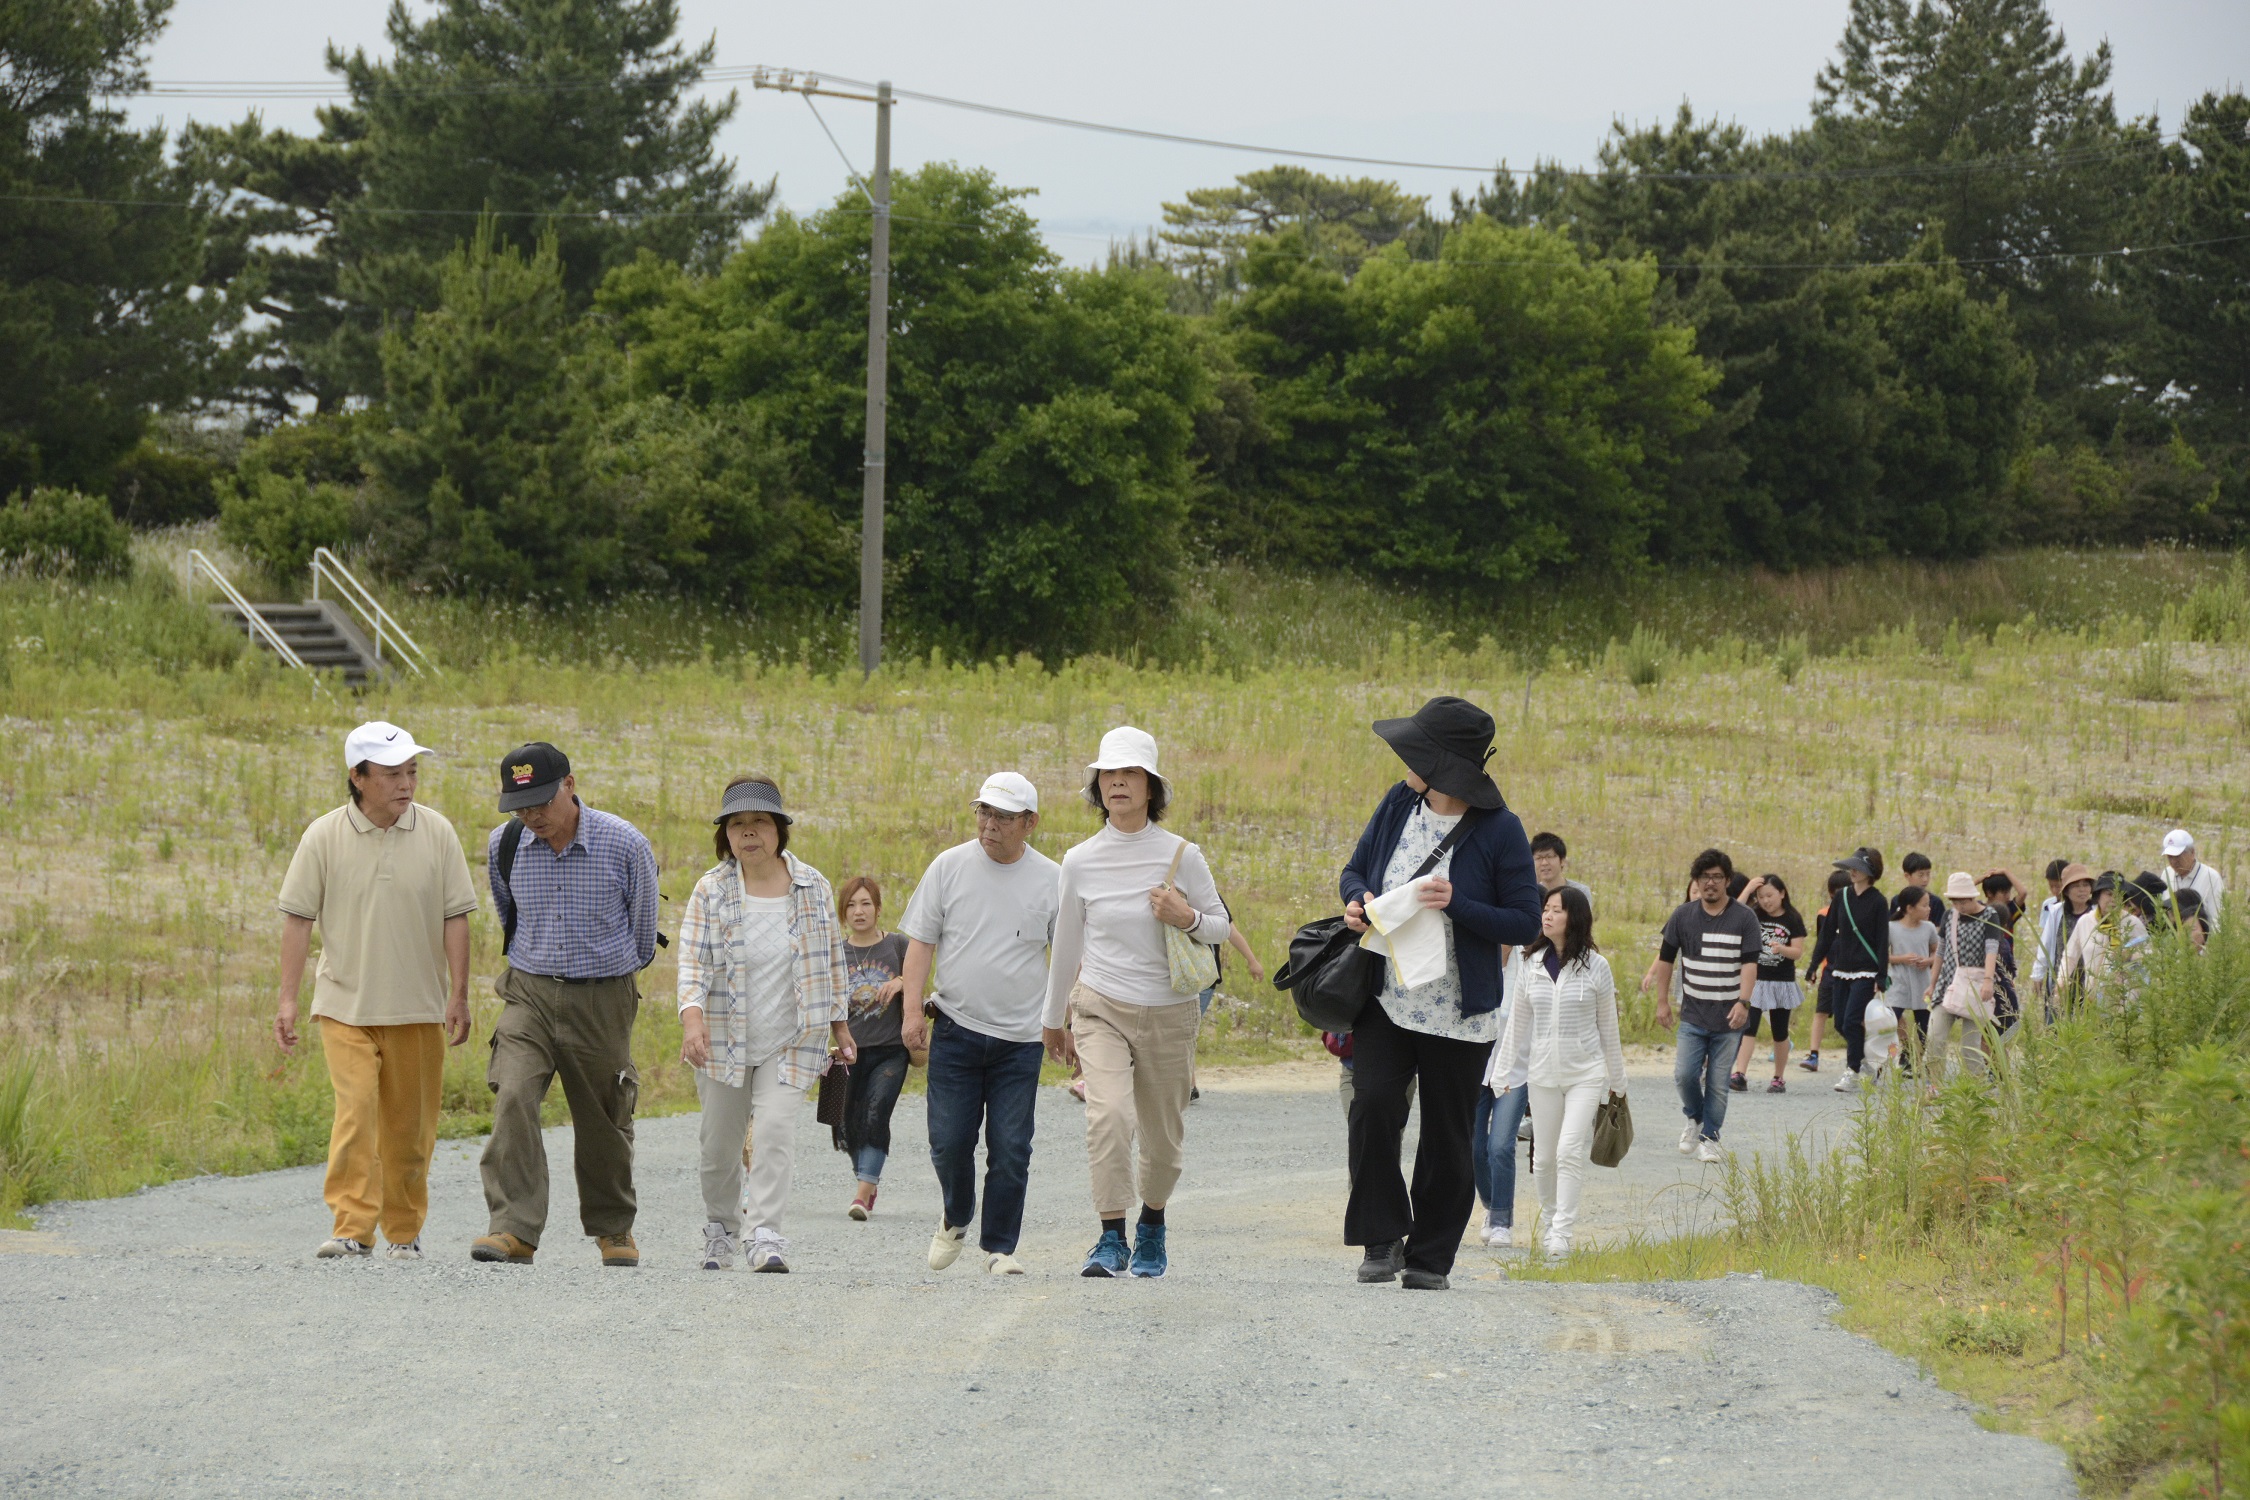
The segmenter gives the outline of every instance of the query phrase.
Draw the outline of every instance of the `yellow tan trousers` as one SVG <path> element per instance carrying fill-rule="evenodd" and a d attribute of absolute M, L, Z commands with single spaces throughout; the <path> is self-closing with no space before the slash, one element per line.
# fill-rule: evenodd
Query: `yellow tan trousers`
<path fill-rule="evenodd" d="M 1182 1169 L 1185 1115 L 1194 1081 L 1194 1050 L 1201 1013 L 1192 996 L 1183 996 L 1178 1004 L 1147 1006 L 1112 1001 L 1082 984 L 1073 987 L 1070 1005 L 1073 1036 L 1086 1086 L 1086 1136 L 1096 1216 L 1110 1219 L 1126 1215 L 1137 1201 L 1161 1210 L 1177 1183 Z M 1139 1186 L 1136 1194 L 1133 1156 L 1136 1133 L 1139 1147 Z"/>
<path fill-rule="evenodd" d="M 378 1224 L 390 1244 L 415 1242 L 428 1210 L 428 1171 L 436 1137 L 445 1049 L 442 1027 L 438 1023 L 358 1027 L 321 1016 L 324 1053 L 334 1093 L 334 1115 L 323 1196 L 334 1214 L 334 1236 L 373 1245 Z"/>

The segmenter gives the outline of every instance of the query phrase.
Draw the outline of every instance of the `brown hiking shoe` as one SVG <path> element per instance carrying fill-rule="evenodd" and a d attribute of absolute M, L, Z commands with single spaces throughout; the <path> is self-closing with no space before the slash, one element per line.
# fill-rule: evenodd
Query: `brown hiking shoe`
<path fill-rule="evenodd" d="M 537 1248 L 512 1234 L 502 1232 L 485 1235 L 472 1242 L 471 1253 L 472 1261 L 490 1263 L 531 1264 Z"/>
<path fill-rule="evenodd" d="M 636 1243 L 630 1234 L 615 1236 L 597 1236 L 597 1245 L 601 1253 L 602 1263 L 605 1267 L 637 1267 L 640 1259 Z"/>

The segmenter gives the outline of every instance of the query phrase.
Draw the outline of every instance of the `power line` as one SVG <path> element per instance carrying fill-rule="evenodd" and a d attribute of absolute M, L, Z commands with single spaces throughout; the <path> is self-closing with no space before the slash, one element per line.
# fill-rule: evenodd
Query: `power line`
<path fill-rule="evenodd" d="M 1970 172 L 2037 172 L 2093 164 L 2147 152 L 2181 136 L 2179 132 L 2161 132 L 2126 146 L 2087 146 L 2040 153 L 1959 161 L 1796 169 L 1750 168 L 1724 171 L 1602 169 L 1422 161 L 1258 144 L 1093 121 L 894 87 L 894 98 L 1061 128 L 1249 154 L 1350 165 L 1534 179 L 1546 175 L 1600 180 L 1620 175 L 1642 181 L 1793 181 L 1941 177 Z M 133 88 L 113 91 L 112 97 L 292 100 L 351 98 L 349 87 L 332 81 L 143 81 Z M 611 79 L 516 81 L 420 85 L 389 82 L 387 90 L 414 96 L 488 96 L 599 91 L 615 88 Z M 706 68 L 698 78 L 703 84 L 758 83 L 774 79 L 826 80 L 871 89 L 875 84 L 839 75 L 757 65 Z"/>

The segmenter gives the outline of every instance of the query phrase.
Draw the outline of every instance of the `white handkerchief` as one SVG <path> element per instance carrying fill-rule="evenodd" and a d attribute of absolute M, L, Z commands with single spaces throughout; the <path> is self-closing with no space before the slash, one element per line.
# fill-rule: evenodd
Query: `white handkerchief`
<path fill-rule="evenodd" d="M 1361 946 L 1390 958 L 1401 986 L 1408 989 L 1435 982 L 1446 973 L 1449 934 L 1441 912 L 1420 905 L 1418 895 L 1431 877 L 1425 877 L 1366 901 L 1364 908 L 1371 930 L 1361 939 Z"/>

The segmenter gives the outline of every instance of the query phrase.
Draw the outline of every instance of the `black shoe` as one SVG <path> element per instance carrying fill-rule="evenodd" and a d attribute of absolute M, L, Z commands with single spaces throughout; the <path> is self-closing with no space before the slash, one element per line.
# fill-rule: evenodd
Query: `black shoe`
<path fill-rule="evenodd" d="M 1400 1277 L 1402 1288 L 1412 1290 L 1449 1290 L 1449 1282 L 1446 1275 L 1417 1269 L 1406 1269 Z"/>
<path fill-rule="evenodd" d="M 1404 1265 L 1405 1254 L 1402 1240 L 1392 1240 L 1367 1247 L 1365 1257 L 1357 1272 L 1358 1282 L 1370 1284 L 1388 1282 L 1397 1278 Z"/>

